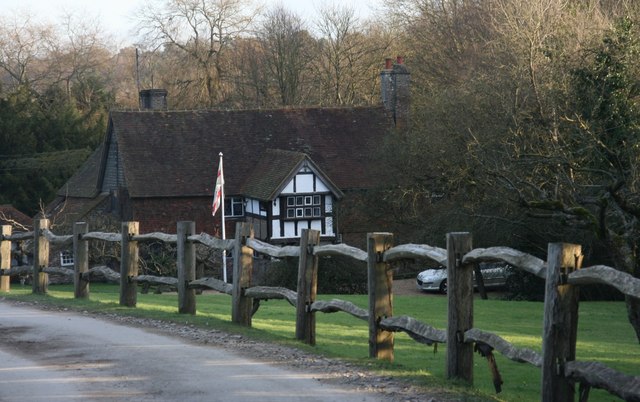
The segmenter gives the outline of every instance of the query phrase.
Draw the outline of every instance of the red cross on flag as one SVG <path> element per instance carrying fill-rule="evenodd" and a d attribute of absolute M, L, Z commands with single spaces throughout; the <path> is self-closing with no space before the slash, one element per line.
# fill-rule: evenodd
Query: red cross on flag
<path fill-rule="evenodd" d="M 220 158 L 219 165 L 214 193 L 213 201 L 212 206 L 212 216 L 214 216 L 219 208 L 222 202 L 224 195 L 224 185 L 223 164 L 222 153 L 220 153 Z"/>

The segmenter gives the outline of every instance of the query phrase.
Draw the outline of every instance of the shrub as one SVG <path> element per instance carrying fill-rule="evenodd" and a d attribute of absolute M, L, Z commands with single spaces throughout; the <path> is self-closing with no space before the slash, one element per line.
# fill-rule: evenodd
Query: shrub
<path fill-rule="evenodd" d="M 510 268 L 510 273 L 507 278 L 506 284 L 507 292 L 506 299 L 512 300 L 543 301 L 545 292 L 545 280 L 523 270 L 514 268 Z"/>
<path fill-rule="evenodd" d="M 139 254 L 140 274 L 147 275 L 177 277 L 177 246 L 161 242 L 151 242 L 149 243 L 141 243 L 139 246 Z"/>

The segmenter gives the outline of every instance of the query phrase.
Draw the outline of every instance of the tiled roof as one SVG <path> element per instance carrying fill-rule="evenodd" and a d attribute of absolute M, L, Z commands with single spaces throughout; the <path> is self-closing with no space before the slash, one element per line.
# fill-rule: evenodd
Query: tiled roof
<path fill-rule="evenodd" d="M 57 195 L 64 197 L 80 197 L 91 198 L 97 195 L 98 191 L 98 183 L 101 170 L 101 166 L 103 155 L 104 143 L 95 150 L 72 177 L 68 180 L 66 184 L 58 190 Z"/>
<path fill-rule="evenodd" d="M 33 219 L 27 215 L 18 210 L 10 204 L 4 204 L 0 206 L 0 225 L 11 225 L 13 220 L 14 221 L 21 225 L 29 227 L 29 226 L 33 225 Z M 3 219 L 4 216 L 7 220 Z"/>
<path fill-rule="evenodd" d="M 326 184 L 331 187 L 335 186 L 332 182 L 318 166 L 304 153 L 283 150 L 267 149 L 257 162 L 254 168 L 247 178 L 241 190 L 242 195 L 264 201 L 270 201 L 276 198 L 282 189 L 300 169 L 303 163 L 307 163 L 321 178 Z M 337 196 L 341 196 L 340 190 L 334 187 L 333 190 Z"/>
<path fill-rule="evenodd" d="M 112 131 L 117 138 L 120 156 L 129 193 L 133 197 L 197 196 L 211 195 L 214 189 L 219 152 L 224 153 L 225 191 L 227 195 L 241 194 L 243 184 L 268 148 L 306 153 L 341 190 L 369 188 L 376 184 L 375 160 L 374 156 L 391 128 L 391 122 L 382 107 L 357 108 L 318 108 L 263 110 L 201 111 L 115 111 L 110 114 Z M 95 174 L 82 174 L 78 181 L 94 180 Z M 92 185 L 84 182 L 78 186 L 86 192 Z"/>
<path fill-rule="evenodd" d="M 274 192 L 283 185 L 285 181 L 293 175 L 295 168 L 299 166 L 306 157 L 305 153 L 280 150 L 268 149 L 256 163 L 250 174 L 248 175 L 240 192 L 246 196 L 264 201 L 269 201 L 275 198 Z"/>
<path fill-rule="evenodd" d="M 87 214 L 104 201 L 108 199 L 108 194 L 100 194 L 94 197 L 63 196 L 59 196 L 50 203 L 47 207 L 47 211 L 53 218 L 57 227 L 64 227 L 69 231 L 73 231 L 73 223 L 87 220 Z"/>

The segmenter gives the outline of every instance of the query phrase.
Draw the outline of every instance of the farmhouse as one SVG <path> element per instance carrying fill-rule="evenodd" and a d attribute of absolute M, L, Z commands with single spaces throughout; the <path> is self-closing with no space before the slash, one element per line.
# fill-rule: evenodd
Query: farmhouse
<path fill-rule="evenodd" d="M 320 230 L 322 239 L 327 242 L 346 241 L 346 237 L 366 231 L 366 211 L 352 212 L 355 205 L 366 205 L 367 191 L 381 184 L 381 173 L 377 160 L 383 148 L 385 137 L 395 130 L 405 128 L 408 116 L 409 74 L 400 57 L 395 64 L 389 58 L 381 75 L 382 101 L 379 106 L 331 108 L 322 107 L 263 110 L 208 110 L 176 111 L 167 109 L 167 92 L 159 89 L 145 90 L 140 92 L 140 111 L 111 111 L 104 142 L 70 180 L 58 191 L 56 200 L 47 208 L 52 216 L 61 215 L 67 223 L 85 220 L 91 222 L 102 216 L 112 216 L 117 221 L 140 221 L 140 232 L 158 231 L 175 234 L 177 220 L 196 221 L 196 231 L 220 236 L 220 212 L 213 218 L 211 208 L 220 152 L 224 162 L 226 237 L 232 236 L 236 220 L 251 221 L 257 238 L 276 243 L 294 242 L 305 227 Z M 349 211 L 349 219 L 340 219 L 340 210 Z M 362 214 L 363 219 L 352 219 Z"/>

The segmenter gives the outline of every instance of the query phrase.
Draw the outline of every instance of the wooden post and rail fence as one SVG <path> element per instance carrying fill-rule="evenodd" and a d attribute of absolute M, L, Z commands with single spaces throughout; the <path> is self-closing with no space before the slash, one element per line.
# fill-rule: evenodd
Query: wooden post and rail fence
<path fill-rule="evenodd" d="M 261 299 L 286 299 L 296 310 L 295 337 L 308 344 L 315 345 L 315 313 L 346 312 L 369 323 L 369 353 L 372 358 L 393 360 L 394 332 L 404 332 L 417 342 L 425 344 L 447 343 L 446 376 L 472 384 L 474 349 L 488 360 L 496 390 L 500 391 L 502 381 L 493 354 L 494 350 L 516 362 L 527 363 L 541 369 L 541 401 L 573 401 L 578 383 L 580 401 L 587 401 L 590 388 L 601 388 L 624 400 L 640 401 L 640 376 L 625 375 L 599 362 L 576 361 L 579 286 L 592 283 L 608 284 L 628 296 L 640 298 L 640 280 L 613 268 L 601 265 L 583 268 L 581 246 L 572 244 L 552 243 L 548 245 L 547 261 L 508 247 L 473 248 L 471 233 L 448 233 L 446 249 L 416 244 L 395 245 L 392 233 L 370 233 L 367 237 L 367 252 L 344 244 L 321 245 L 318 230 L 302 230 L 299 246 L 275 246 L 253 238 L 251 227 L 245 223 L 238 223 L 234 240 L 223 240 L 204 233 L 196 234 L 194 222 L 178 222 L 176 234 L 155 233 L 139 234 L 138 222 L 123 222 L 121 233 L 89 232 L 86 222 L 75 223 L 72 235 L 59 236 L 51 233 L 47 219 L 36 220 L 33 232 L 12 233 L 10 226 L 2 226 L 0 241 L 0 291 L 10 292 L 10 275 L 29 274 L 33 277 L 33 293 L 47 293 L 50 272 L 73 276 L 75 298 L 90 298 L 90 281 L 102 280 L 120 284 L 120 305 L 136 307 L 138 284 L 171 286 L 178 291 L 178 313 L 196 314 L 196 289 L 212 289 L 232 296 L 232 321 L 248 327 Z M 542 354 L 527 348 L 518 348 L 497 335 L 474 327 L 473 316 L 473 274 L 478 262 L 501 261 L 546 280 L 542 342 Z M 405 259 L 429 259 L 447 267 L 448 283 L 448 318 L 447 329 L 437 329 L 410 316 L 393 316 L 393 263 Z M 369 304 L 367 310 L 342 300 L 317 301 L 317 274 L 319 256 L 345 256 L 367 263 L 368 274 Z M 279 287 L 251 286 L 254 252 L 276 258 L 295 257 L 299 258 L 297 291 Z M 138 275 L 138 243 L 155 240 L 177 245 L 177 278 Z M 195 248 L 198 243 L 213 249 L 233 252 L 233 284 L 213 278 L 196 278 Z M 88 243 L 91 239 L 121 243 L 121 274 L 104 267 L 88 268 Z M 32 267 L 10 267 L 11 241 L 34 240 L 34 261 Z M 48 266 L 50 244 L 73 246 L 74 270 Z"/>

